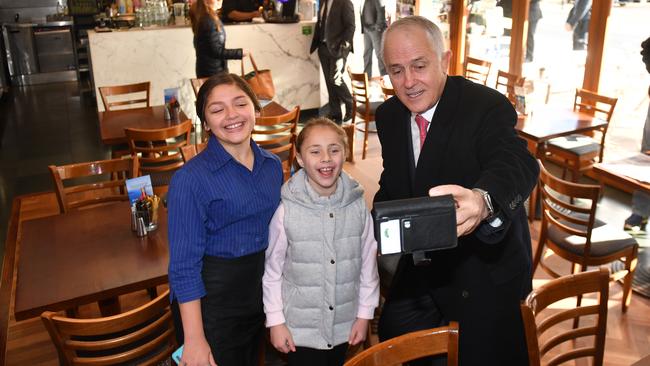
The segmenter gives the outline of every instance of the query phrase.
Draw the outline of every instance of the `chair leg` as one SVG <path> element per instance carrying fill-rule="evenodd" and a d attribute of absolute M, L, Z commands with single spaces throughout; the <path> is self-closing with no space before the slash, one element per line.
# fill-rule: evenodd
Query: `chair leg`
<path fill-rule="evenodd" d="M 570 273 L 574 274 L 579 271 L 579 272 L 583 272 L 587 270 L 587 266 L 585 265 L 581 265 L 577 263 L 572 263 L 572 272 Z M 575 317 L 574 320 L 573 324 L 573 328 L 576 329 L 579 327 L 579 323 L 580 317 Z M 582 294 L 581 294 L 577 296 L 576 308 L 578 308 L 581 306 Z"/>
<path fill-rule="evenodd" d="M 544 253 L 545 239 L 546 235 L 545 230 L 542 229 L 542 231 L 540 235 L 537 248 L 534 256 L 532 270 L 531 274 L 533 277 L 536 270 L 542 259 L 542 257 Z"/>
<path fill-rule="evenodd" d="M 157 293 L 157 289 L 156 287 L 152 287 L 147 289 L 147 292 L 151 300 L 152 300 L 156 299 L 158 295 Z"/>
<path fill-rule="evenodd" d="M 366 155 L 368 144 L 368 138 L 369 126 L 370 122 L 367 117 L 365 122 L 364 141 L 363 146 L 362 159 L 363 161 L 366 157 Z"/>
<path fill-rule="evenodd" d="M 354 117 L 352 123 L 348 125 L 344 125 L 343 128 L 346 133 L 349 148 L 348 155 L 346 159 L 349 162 L 354 162 L 355 139 L 355 130 Z"/>
<path fill-rule="evenodd" d="M 638 247 L 635 246 L 631 255 L 627 256 L 625 262 L 625 268 L 627 272 L 626 276 L 624 278 L 623 285 L 622 308 L 622 312 L 626 313 L 629 305 L 631 301 L 631 288 L 637 263 L 637 257 Z"/>

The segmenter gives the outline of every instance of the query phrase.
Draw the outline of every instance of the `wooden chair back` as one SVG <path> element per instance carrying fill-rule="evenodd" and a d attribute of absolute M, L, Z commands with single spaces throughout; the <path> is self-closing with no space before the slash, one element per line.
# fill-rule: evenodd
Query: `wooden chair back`
<path fill-rule="evenodd" d="M 119 109 L 146 107 L 150 107 L 150 82 L 139 83 L 114 86 L 99 87 L 100 96 L 105 110 L 109 111 Z"/>
<path fill-rule="evenodd" d="M 624 264 L 610 276 L 613 281 L 623 280 L 622 312 L 626 312 L 631 298 L 631 287 L 638 256 L 638 243 L 621 229 L 616 229 L 596 219 L 596 211 L 600 193 L 600 185 L 578 184 L 551 175 L 544 165 L 538 160 L 540 166 L 539 189 L 541 196 L 543 214 L 538 245 L 533 260 L 533 273 L 538 266 L 555 278 L 562 276 L 545 263 L 545 250 L 549 249 L 560 257 L 571 263 L 571 273 L 578 271 L 586 271 L 588 267 L 599 266 L 620 260 Z M 578 307 L 580 304 L 580 297 L 578 297 Z"/>
<path fill-rule="evenodd" d="M 61 214 L 80 207 L 113 201 L 128 200 L 125 185 L 125 180 L 136 176 L 139 164 L 137 158 L 129 158 L 94 161 L 57 166 L 52 165 L 48 167 L 53 180 Z"/>
<path fill-rule="evenodd" d="M 607 318 L 609 286 L 609 271 L 603 267 L 598 270 L 569 275 L 551 280 L 538 288 L 532 291 L 521 305 L 521 311 L 524 324 L 529 357 L 529 366 L 541 366 L 541 359 L 547 356 L 548 361 L 543 364 L 551 366 L 563 364 L 568 361 L 586 357 L 593 357 L 593 365 L 603 365 Z M 597 302 L 575 307 L 551 306 L 562 300 L 574 297 L 586 295 L 592 293 L 598 294 Z M 582 322 L 583 326 L 571 327 L 571 319 L 575 325 Z M 588 317 L 590 321 L 576 321 Z"/>
<path fill-rule="evenodd" d="M 279 156 L 282 162 L 284 177 L 285 182 L 291 175 L 291 170 L 296 154 L 295 146 L 297 135 L 297 126 L 299 121 L 300 111 L 300 107 L 296 106 L 293 110 L 281 115 L 271 116 L 261 116 L 256 118 L 256 123 L 252 133 L 253 140 L 261 147 Z"/>
<path fill-rule="evenodd" d="M 183 160 L 186 163 L 191 159 L 204 150 L 207 146 L 207 142 L 203 143 L 186 145 L 181 147 L 180 150 Z"/>
<path fill-rule="evenodd" d="M 382 76 L 379 80 L 379 84 L 381 89 L 384 96 L 384 100 L 386 100 L 391 97 L 395 95 L 395 92 L 392 86 L 393 85 L 388 85 L 386 79 Z"/>
<path fill-rule="evenodd" d="M 204 78 L 194 78 L 190 79 L 190 80 L 195 97 L 197 97 L 199 92 L 200 88 L 203 84 L 208 78 L 206 77 Z"/>
<path fill-rule="evenodd" d="M 511 102 L 514 106 L 516 104 L 516 100 L 515 87 L 518 86 L 520 87 L 524 85 L 525 78 L 518 75 L 513 74 L 500 70 L 498 70 L 495 86 L 495 88 L 503 93 Z"/>
<path fill-rule="evenodd" d="M 189 144 L 192 125 L 191 119 L 184 122 L 161 129 L 140 129 L 126 128 L 125 132 L 129 145 L 131 155 L 139 157 L 139 165 L 138 176 L 150 174 L 153 187 L 167 187 L 174 172 L 184 164 L 184 161 L 180 151 L 181 147 Z"/>
<path fill-rule="evenodd" d="M 429 356 L 442 355 L 447 355 L 447 366 L 454 366 L 458 364 L 458 342 L 459 332 L 458 323 L 453 321 L 447 326 L 408 333 L 403 335 L 377 344 L 365 350 L 345 363 L 344 366 L 385 366 L 400 365 L 405 362 L 418 359 Z"/>
<path fill-rule="evenodd" d="M 57 313 L 47 311 L 42 314 L 41 318 L 58 352 L 60 361 L 65 365 L 110 365 L 123 364 L 156 365 L 168 362 L 172 353 L 177 347 L 175 331 L 169 306 L 169 289 L 155 299 L 137 308 L 118 315 L 91 319 L 79 319 L 62 316 Z"/>
<path fill-rule="evenodd" d="M 351 90 L 353 98 L 352 125 L 358 130 L 364 132 L 364 137 L 362 151 L 362 158 L 365 160 L 368 146 L 368 140 L 369 124 L 375 120 L 375 115 L 376 103 L 371 102 L 370 98 L 368 77 L 365 72 L 359 73 L 353 73 L 348 65 L 347 69 L 351 82 Z M 354 148 L 353 140 L 349 142 L 350 147 L 349 156 L 353 156 Z M 357 124 L 356 119 L 357 117 L 361 118 L 366 126 L 362 127 Z"/>
<path fill-rule="evenodd" d="M 584 238 L 585 242 L 583 254 L 584 261 L 589 261 L 591 250 L 591 237 L 595 222 L 597 205 L 600 194 L 600 186 L 575 183 L 561 179 L 552 175 L 540 161 L 539 189 L 541 193 L 542 209 L 542 231 L 550 225 L 571 235 Z"/>
<path fill-rule="evenodd" d="M 464 74 L 465 78 L 484 85 L 487 85 L 487 80 L 490 72 L 491 66 L 491 62 L 484 60 L 467 56 L 465 60 L 464 67 Z"/>
<path fill-rule="evenodd" d="M 578 88 L 575 93 L 573 110 L 585 113 L 595 116 L 608 122 L 605 126 L 601 127 L 598 132 L 601 147 L 600 149 L 598 161 L 602 163 L 606 135 L 618 98 L 613 98 L 598 94 L 588 90 Z M 595 132 L 586 133 L 584 134 L 592 137 L 597 136 Z"/>

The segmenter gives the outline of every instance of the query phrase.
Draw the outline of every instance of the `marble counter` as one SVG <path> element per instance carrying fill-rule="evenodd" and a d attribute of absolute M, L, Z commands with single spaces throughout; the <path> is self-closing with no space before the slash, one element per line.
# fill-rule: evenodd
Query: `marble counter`
<path fill-rule="evenodd" d="M 117 85 L 147 81 L 151 82 L 151 105 L 160 105 L 164 103 L 163 90 L 167 88 L 180 88 L 179 96 L 182 108 L 191 117 L 195 117 L 194 96 L 189 80 L 195 77 L 195 55 L 192 32 L 190 26 L 172 26 L 97 33 L 93 31 L 88 32 L 92 72 L 95 87 Z M 264 69 L 271 69 L 276 89 L 275 101 L 289 109 L 297 105 L 304 109 L 317 108 L 321 106 L 320 88 L 320 66 L 316 53 L 309 55 L 309 49 L 315 23 L 310 20 L 298 23 L 286 24 L 266 24 L 226 25 L 227 48 L 243 48 L 252 53 L 259 68 Z M 230 60 L 229 65 L 230 72 L 240 73 L 240 60 Z M 99 93 L 96 88 L 98 110 L 102 111 L 103 107 Z M 252 71 L 252 65 L 246 59 L 245 64 L 245 72 Z"/>

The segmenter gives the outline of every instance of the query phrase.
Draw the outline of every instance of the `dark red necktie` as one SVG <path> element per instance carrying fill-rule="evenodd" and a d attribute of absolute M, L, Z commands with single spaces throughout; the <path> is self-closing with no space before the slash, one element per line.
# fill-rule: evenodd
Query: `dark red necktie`
<path fill-rule="evenodd" d="M 427 133 L 427 129 L 429 122 L 422 116 L 418 114 L 415 118 L 416 123 L 418 126 L 420 134 L 419 136 L 420 138 L 420 149 L 421 149 L 424 143 Z"/>

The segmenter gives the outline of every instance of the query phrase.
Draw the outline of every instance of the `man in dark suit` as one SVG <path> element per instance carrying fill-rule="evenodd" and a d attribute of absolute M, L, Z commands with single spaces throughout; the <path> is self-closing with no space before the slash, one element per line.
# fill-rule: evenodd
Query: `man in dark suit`
<path fill-rule="evenodd" d="M 565 24 L 565 29 L 568 31 L 573 31 L 573 50 L 586 50 L 588 42 L 588 31 L 591 14 L 592 0 L 576 0 L 573 7 L 570 11 Z"/>
<path fill-rule="evenodd" d="M 383 62 L 381 48 L 381 41 L 383 33 L 387 26 L 385 15 L 385 7 L 381 0 L 365 0 L 361 12 L 361 26 L 364 37 L 364 51 L 363 55 L 364 61 L 364 72 L 368 75 L 368 79 L 372 77 L 372 58 L 373 48 L 377 58 L 379 71 L 382 76 L 386 74 L 386 71 Z"/>
<path fill-rule="evenodd" d="M 528 16 L 528 25 L 525 61 L 531 63 L 534 59 L 534 52 L 535 40 L 534 38 L 538 22 L 543 16 L 540 5 L 540 0 L 530 0 Z M 496 5 L 502 7 L 503 11 L 503 17 L 512 18 L 512 0 L 499 0 Z M 510 29 L 506 28 L 504 31 L 504 35 L 510 35 Z"/>
<path fill-rule="evenodd" d="M 433 23 L 423 17 L 407 17 L 394 22 L 384 34 L 384 61 L 396 95 L 381 105 L 376 112 L 377 129 L 382 148 L 383 167 L 375 202 L 425 196 L 452 194 L 456 203 L 458 248 L 428 253 L 429 265 L 415 265 L 410 254 L 401 257 L 379 324 L 379 335 L 382 340 L 412 331 L 437 326 L 441 316 L 445 321 L 458 320 L 460 328 L 460 365 L 527 365 L 527 353 L 519 302 L 531 291 L 531 241 L 523 203 L 534 187 L 540 169 L 514 128 L 517 118 L 515 111 L 506 97 L 494 90 L 459 77 L 447 75 L 451 52 L 445 50 L 441 32 Z"/>
<path fill-rule="evenodd" d="M 352 108 L 352 97 L 343 77 L 348 54 L 353 51 L 353 37 L 355 29 L 354 9 L 351 0 L 321 0 L 318 18 L 310 50 L 311 54 L 317 49 L 328 92 L 330 113 L 329 117 L 339 124 L 351 118 Z M 341 103 L 345 104 L 346 116 L 342 118 Z"/>

